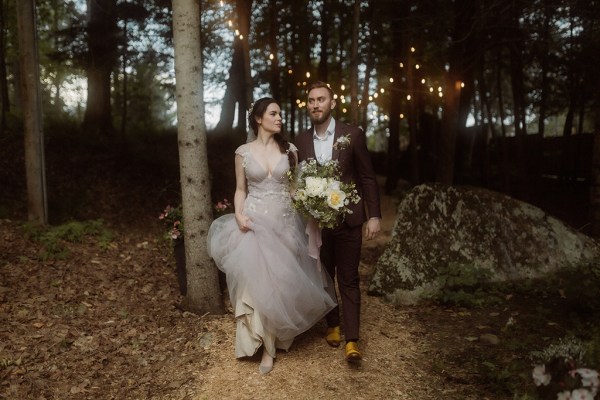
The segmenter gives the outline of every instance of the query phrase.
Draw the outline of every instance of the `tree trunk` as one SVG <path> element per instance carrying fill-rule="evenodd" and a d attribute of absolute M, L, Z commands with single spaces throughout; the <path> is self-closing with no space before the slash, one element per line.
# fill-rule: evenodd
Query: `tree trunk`
<path fill-rule="evenodd" d="M 20 61 L 25 145 L 25 153 L 28 205 L 28 220 L 43 224 L 48 224 L 44 151 L 44 143 L 42 125 L 42 114 L 41 95 L 39 77 L 39 68 L 36 28 L 36 22 L 34 0 L 19 0 L 16 4 L 19 46 L 19 61 Z"/>
<path fill-rule="evenodd" d="M 87 77 L 88 81 L 87 102 L 83 123 L 83 129 L 86 134 L 112 136 L 115 131 L 112 119 L 111 100 L 111 74 L 117 62 L 117 51 L 116 38 L 118 33 L 116 10 L 116 0 L 95 0 L 88 3 L 88 12 L 89 18 L 87 30 L 88 34 L 88 46 L 89 58 L 87 62 Z"/>
<path fill-rule="evenodd" d="M 417 126 L 418 117 L 416 104 L 417 100 L 415 92 L 415 76 L 414 72 L 415 66 L 415 60 L 413 56 L 412 50 L 407 50 L 405 58 L 407 60 L 406 73 L 407 90 L 411 98 L 407 102 L 408 110 L 407 115 L 409 131 L 409 137 L 410 143 L 409 148 L 411 171 L 411 179 L 413 184 L 419 184 L 421 180 L 421 169 L 419 157 L 419 144 Z M 409 38 L 408 42 L 412 43 L 412 38 Z"/>
<path fill-rule="evenodd" d="M 391 86 L 389 118 L 389 133 L 387 153 L 386 178 L 384 189 L 386 194 L 391 194 L 396 188 L 399 174 L 398 167 L 400 155 L 399 141 L 400 129 L 400 118 L 399 116 L 401 108 L 401 73 L 397 62 L 392 65 L 392 73 L 394 80 Z M 401 47 L 399 42 L 395 47 Z"/>
<path fill-rule="evenodd" d="M 277 0 L 269 0 L 269 43 L 270 51 L 273 57 L 270 61 L 270 84 L 272 97 L 279 101 L 282 101 L 281 96 L 280 70 L 279 63 L 279 55 L 278 51 L 279 47 L 277 43 L 277 38 L 279 34 L 279 24 L 277 19 L 279 8 L 277 5 Z"/>
<path fill-rule="evenodd" d="M 366 132 L 368 121 L 369 90 L 371 77 L 374 66 L 375 55 L 373 53 L 373 47 L 374 33 L 373 24 L 374 20 L 373 15 L 374 12 L 373 5 L 369 4 L 369 12 L 367 16 L 369 23 L 369 27 L 368 42 L 365 66 L 365 75 L 360 107 L 359 108 L 361 129 Z"/>
<path fill-rule="evenodd" d="M 249 46 L 249 38 L 252 4 L 252 0 L 236 0 L 236 8 L 238 15 L 238 21 L 241 37 L 243 64 L 242 78 L 243 85 L 238 101 L 238 129 L 242 132 L 246 132 L 248 127 L 246 118 L 248 110 L 253 101 L 253 85 L 251 75 L 250 55 Z"/>
<path fill-rule="evenodd" d="M 509 152 L 505 121 L 504 103 L 502 85 L 503 82 L 502 77 L 502 67 L 501 60 L 503 59 L 502 48 L 499 47 L 496 57 L 496 82 L 498 101 L 499 118 L 501 130 L 501 150 L 500 169 L 501 189 L 503 193 L 510 194 L 511 182 L 508 164 Z"/>
<path fill-rule="evenodd" d="M 359 53 L 358 55 L 359 41 L 360 20 L 361 0 L 355 0 L 354 5 L 353 18 L 351 51 L 350 70 L 350 119 L 353 124 L 358 124 L 358 75 Z"/>
<path fill-rule="evenodd" d="M 208 254 L 206 243 L 208 231 L 212 218 L 212 213 L 207 153 L 207 141 L 204 117 L 203 84 L 200 38 L 200 11 L 198 2 L 185 0 L 173 0 L 173 38 L 175 54 L 175 66 L 180 172 L 183 212 L 185 224 L 184 239 L 186 244 L 187 290 L 182 306 L 186 309 L 201 315 L 207 313 L 220 314 L 224 312 L 219 286 L 218 272 Z"/>
<path fill-rule="evenodd" d="M 10 109 L 8 90 L 8 85 L 6 63 L 6 44 L 5 7 L 5 0 L 0 0 L 0 136 L 4 133 L 7 128 L 7 120 L 6 122 L 7 115 Z"/>
<path fill-rule="evenodd" d="M 591 235 L 596 238 L 600 238 L 600 102 L 596 102 L 595 119 L 593 153 L 592 173 L 591 174 L 590 203 Z M 596 94 L 596 99 L 599 100 L 600 95 Z M 598 90 L 600 90 L 600 85 L 596 84 Z M 600 93 L 597 90 L 596 93 Z"/>
<path fill-rule="evenodd" d="M 449 185 L 453 184 L 454 176 L 455 156 L 456 140 L 459 116 L 460 88 L 460 82 L 456 77 L 451 64 L 450 70 L 446 77 L 445 88 L 444 92 L 445 102 L 441 124 L 441 133 L 438 160 L 437 181 Z"/>
<path fill-rule="evenodd" d="M 513 97 L 513 111 L 514 119 L 513 123 L 514 127 L 516 144 L 516 157 L 517 171 L 516 181 L 517 183 L 515 196 L 523 200 L 530 201 L 531 191 L 529 184 L 531 177 L 531 173 L 528 167 L 527 157 L 533 157 L 533 155 L 526 155 L 525 152 L 527 129 L 526 124 L 526 112 L 524 83 L 523 50 L 523 37 L 520 26 L 521 11 L 518 7 L 518 5 L 513 2 L 511 6 L 511 22 L 509 42 L 509 53 L 510 65 L 511 85 Z"/>
<path fill-rule="evenodd" d="M 123 29 L 123 33 L 125 45 L 125 50 L 122 56 L 122 73 L 123 77 L 122 86 L 122 96 L 121 109 L 122 107 L 121 118 L 122 116 L 121 122 L 120 133 L 122 137 L 125 137 L 127 129 L 128 107 L 128 74 L 127 70 L 128 58 L 127 45 L 128 47 L 127 24 L 127 20 L 125 20 Z"/>
<path fill-rule="evenodd" d="M 235 105 L 238 105 L 237 131 L 245 134 L 247 128 L 246 113 L 252 101 L 252 92 L 253 90 L 250 73 L 250 60 L 248 39 L 251 13 L 252 0 L 236 0 L 236 12 L 238 16 L 237 20 L 239 35 L 234 38 L 233 47 L 233 55 L 225 92 L 223 100 L 220 118 L 216 128 L 219 131 L 227 131 L 232 129 L 235 116 Z"/>
<path fill-rule="evenodd" d="M 329 43 L 330 33 L 333 21 L 333 17 L 331 7 L 331 0 L 324 0 L 321 15 L 321 40 L 319 61 L 318 68 L 318 79 L 325 82 L 328 82 L 328 67 L 329 63 L 328 56 Z"/>

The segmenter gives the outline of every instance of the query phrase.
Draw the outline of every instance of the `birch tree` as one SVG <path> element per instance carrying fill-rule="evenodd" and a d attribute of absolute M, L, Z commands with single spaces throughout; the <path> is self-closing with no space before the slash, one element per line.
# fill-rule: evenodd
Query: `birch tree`
<path fill-rule="evenodd" d="M 198 314 L 212 313 L 219 314 L 224 312 L 219 286 L 217 270 L 208 254 L 206 242 L 208 230 L 212 219 L 209 173 L 208 169 L 206 132 L 204 116 L 203 83 L 200 38 L 200 10 L 198 1 L 182 0 L 173 0 L 173 39 L 174 43 L 179 155 L 183 213 L 185 224 L 184 236 L 186 253 L 187 281 L 187 292 L 182 304 L 183 308 Z"/>

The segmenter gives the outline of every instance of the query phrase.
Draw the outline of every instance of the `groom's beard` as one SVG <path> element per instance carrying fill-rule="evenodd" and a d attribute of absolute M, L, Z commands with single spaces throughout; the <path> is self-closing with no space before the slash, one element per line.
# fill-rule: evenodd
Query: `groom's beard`
<path fill-rule="evenodd" d="M 319 117 L 312 113 L 310 113 L 310 118 L 312 123 L 316 125 L 321 124 L 327 120 L 331 114 L 331 110 L 329 109 L 327 110 L 323 110 L 321 116 Z"/>

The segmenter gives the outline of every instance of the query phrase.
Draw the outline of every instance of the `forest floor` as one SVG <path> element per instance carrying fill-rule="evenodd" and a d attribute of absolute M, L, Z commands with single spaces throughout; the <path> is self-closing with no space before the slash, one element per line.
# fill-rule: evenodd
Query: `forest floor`
<path fill-rule="evenodd" d="M 297 338 L 289 352 L 279 352 L 272 373 L 259 375 L 257 357 L 241 360 L 234 359 L 235 322 L 230 309 L 223 315 L 197 315 L 181 310 L 172 250 L 157 219 L 168 199 L 165 188 L 172 184 L 172 173 L 150 166 L 155 160 L 133 164 L 124 157 L 74 152 L 71 158 L 61 157 L 59 145 L 49 146 L 49 185 L 56 200 L 50 203 L 57 213 L 86 221 L 103 218 L 103 225 L 114 235 L 106 242 L 96 230 L 74 241 L 62 240 L 54 248 L 23 225 L 24 205 L 10 207 L 10 203 L 22 199 L 23 187 L 7 177 L 6 167 L 23 161 L 0 159 L 0 171 L 5 171 L 4 182 L 13 182 L 0 203 L 0 348 L 0 399 L 320 399 L 512 399 L 515 387 L 523 394 L 532 384 L 527 353 L 568 332 L 568 318 L 561 297 L 507 292 L 495 306 L 467 308 L 428 302 L 415 306 L 398 307 L 366 294 L 366 287 L 377 259 L 389 240 L 395 217 L 397 198 L 383 195 L 383 229 L 377 239 L 364 243 L 360 268 L 363 288 L 361 342 L 364 358 L 359 365 L 350 365 L 343 359 L 343 348 L 330 348 L 323 339 L 325 328 L 323 321 Z"/>

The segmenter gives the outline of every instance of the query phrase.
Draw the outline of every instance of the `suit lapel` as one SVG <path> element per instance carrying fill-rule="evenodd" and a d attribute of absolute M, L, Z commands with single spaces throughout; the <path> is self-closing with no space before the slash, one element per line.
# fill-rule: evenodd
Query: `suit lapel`
<path fill-rule="evenodd" d="M 335 145 L 337 141 L 343 134 L 343 129 L 341 125 L 342 124 L 337 121 L 336 122 L 336 127 L 333 140 L 332 159 L 333 160 L 338 160 L 341 150 L 339 146 L 335 146 Z"/>
<path fill-rule="evenodd" d="M 311 159 L 316 159 L 316 155 L 315 150 L 313 137 L 314 127 L 312 127 L 307 131 L 306 138 L 307 143 L 305 147 L 307 150 L 308 148 L 307 159 L 313 158 Z"/>

